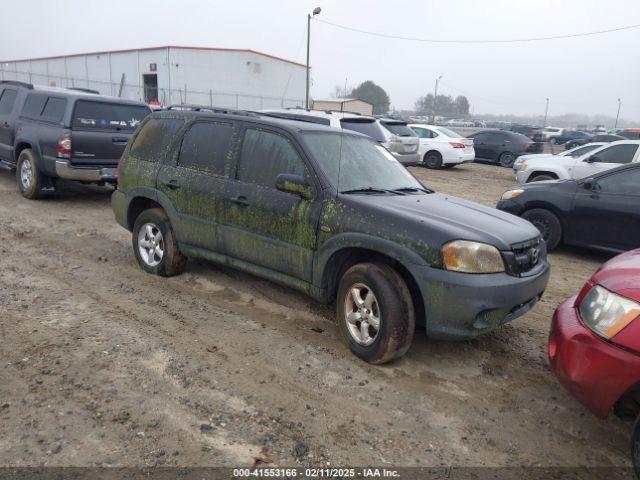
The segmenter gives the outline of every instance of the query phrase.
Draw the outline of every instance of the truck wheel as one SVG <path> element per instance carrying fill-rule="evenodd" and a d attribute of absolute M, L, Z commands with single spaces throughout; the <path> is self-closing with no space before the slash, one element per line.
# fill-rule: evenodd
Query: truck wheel
<path fill-rule="evenodd" d="M 499 162 L 501 166 L 507 168 L 511 168 L 513 165 L 516 159 L 516 157 L 513 153 L 509 152 L 505 152 L 501 154 L 499 158 Z"/>
<path fill-rule="evenodd" d="M 149 273 L 162 276 L 173 276 L 182 273 L 188 259 L 180 251 L 168 217 L 162 209 L 154 208 L 142 212 L 135 221 L 132 236 L 132 240 L 135 257 L 142 269 Z"/>
<path fill-rule="evenodd" d="M 636 478 L 640 480 L 640 415 L 635 423 L 632 434 L 631 445 L 631 455 L 632 461 L 636 476 Z"/>
<path fill-rule="evenodd" d="M 442 157 L 440 153 L 436 151 L 430 151 L 425 154 L 423 162 L 423 165 L 430 169 L 438 169 L 442 167 Z"/>
<path fill-rule="evenodd" d="M 531 222 L 540 232 L 547 245 L 547 250 L 550 251 L 554 250 L 560 242 L 562 237 L 562 227 L 560 222 L 556 215 L 548 210 L 544 209 L 533 209 L 527 211 L 522 214 L 522 218 L 523 218 Z"/>
<path fill-rule="evenodd" d="M 342 337 L 354 354 L 371 364 L 382 364 L 403 356 L 411 345 L 415 328 L 415 315 L 411 295 L 407 286 L 402 278 L 393 268 L 381 263 L 363 263 L 352 266 L 340 280 L 336 302 L 337 316 Z"/>
<path fill-rule="evenodd" d="M 18 186 L 22 195 L 26 198 L 31 199 L 37 199 L 43 196 L 42 190 L 45 186 L 45 176 L 39 170 L 35 161 L 35 156 L 31 149 L 24 149 L 19 155 L 16 167 L 16 175 Z"/>

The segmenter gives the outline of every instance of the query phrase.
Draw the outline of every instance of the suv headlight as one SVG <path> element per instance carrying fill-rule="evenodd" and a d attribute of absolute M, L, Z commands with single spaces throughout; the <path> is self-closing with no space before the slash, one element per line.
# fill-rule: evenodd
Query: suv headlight
<path fill-rule="evenodd" d="M 519 169 L 521 171 L 526 171 L 528 167 L 526 161 L 524 161 L 520 164 Z"/>
<path fill-rule="evenodd" d="M 513 189 L 515 190 L 511 190 L 504 192 L 501 198 L 502 200 L 506 200 L 516 198 L 520 196 L 525 191 L 522 189 Z"/>
<path fill-rule="evenodd" d="M 599 285 L 595 285 L 584 297 L 579 306 L 580 315 L 585 324 L 597 334 L 607 339 L 611 339 L 640 315 L 640 304 L 612 292 Z"/>
<path fill-rule="evenodd" d="M 496 273 L 505 271 L 504 263 L 501 255 L 497 248 L 491 245 L 472 241 L 458 240 L 446 244 L 442 247 L 442 251 L 444 262 L 444 266 L 447 270 L 468 273 Z"/>

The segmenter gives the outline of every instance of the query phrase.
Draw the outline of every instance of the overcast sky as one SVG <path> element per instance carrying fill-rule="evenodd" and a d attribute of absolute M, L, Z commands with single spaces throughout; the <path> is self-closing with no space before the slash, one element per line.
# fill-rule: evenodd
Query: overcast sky
<path fill-rule="evenodd" d="M 323 8 L 319 19 L 364 30 L 417 38 L 452 39 L 507 39 L 587 32 L 640 23 L 640 2 L 636 0 L 433 0 L 231 0 L 126 0 L 95 1 L 89 0 L 22 0 L 5 3 L 0 40 L 0 57 L 4 60 L 94 51 L 143 47 L 169 44 L 254 49 L 305 63 L 306 14 L 316 6 Z M 370 78 L 388 91 L 394 108 L 412 108 L 417 97 L 433 91 L 436 76 L 443 75 L 440 93 L 468 95 L 474 113 L 544 114 L 545 97 L 550 97 L 549 114 L 575 113 L 616 115 L 617 98 L 622 98 L 622 118 L 640 121 L 640 28 L 589 37 L 526 43 L 498 44 L 436 44 L 377 38 L 313 21 L 311 57 L 313 72 L 312 97 L 328 97 L 335 85 L 355 85 Z"/>

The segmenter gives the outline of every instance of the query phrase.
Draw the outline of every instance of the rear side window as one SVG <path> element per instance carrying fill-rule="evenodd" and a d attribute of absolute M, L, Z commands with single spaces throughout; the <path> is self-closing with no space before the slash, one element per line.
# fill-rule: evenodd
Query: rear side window
<path fill-rule="evenodd" d="M 385 136 L 377 122 L 372 119 L 341 119 L 341 128 L 358 132 L 368 136 L 378 142 L 385 142 L 386 140 Z"/>
<path fill-rule="evenodd" d="M 434 138 L 434 133 L 430 130 L 418 127 L 412 127 L 412 130 L 416 133 L 418 137 L 423 138 Z"/>
<path fill-rule="evenodd" d="M 180 166 L 202 170 L 218 175 L 224 175 L 227 154 L 230 148 L 233 136 L 233 125 L 226 123 L 204 122 L 197 122 L 188 131 L 183 138 L 178 163 Z"/>
<path fill-rule="evenodd" d="M 93 101 L 81 100 L 76 102 L 72 123 L 72 127 L 78 129 L 91 129 L 112 131 L 133 131 L 147 115 L 151 113 L 149 107 L 133 105 L 112 103 L 105 103 Z"/>
<path fill-rule="evenodd" d="M 184 120 L 172 119 L 150 119 L 142 128 L 135 138 L 130 150 L 130 154 L 135 157 L 147 161 L 156 162 L 167 154 L 168 149 L 176 135 L 184 124 Z"/>
<path fill-rule="evenodd" d="M 595 161 L 602 163 L 611 163 L 626 164 L 632 162 L 637 150 L 638 146 L 634 144 L 623 144 L 619 145 L 615 145 L 598 152 L 592 157 Z"/>
<path fill-rule="evenodd" d="M 12 112 L 15 101 L 17 95 L 17 91 L 9 89 L 5 89 L 2 93 L 0 97 L 0 115 L 6 115 Z"/>
<path fill-rule="evenodd" d="M 41 115 L 47 100 L 47 96 L 38 94 L 29 94 L 26 99 L 23 107 L 22 114 L 23 116 L 31 118 L 39 118 Z"/>
<path fill-rule="evenodd" d="M 410 129 L 406 123 L 402 122 L 381 122 L 384 127 L 393 134 L 400 136 L 416 136 L 414 132 Z"/>
<path fill-rule="evenodd" d="M 237 179 L 241 181 L 275 189 L 276 179 L 279 174 L 286 173 L 306 176 L 306 169 L 303 161 L 289 140 L 281 135 L 261 130 L 247 129 L 244 136 L 237 172 Z"/>
<path fill-rule="evenodd" d="M 42 114 L 43 119 L 50 121 L 56 122 L 60 122 L 62 119 L 66 108 L 67 100 L 62 98 L 49 97 L 44 107 Z"/>

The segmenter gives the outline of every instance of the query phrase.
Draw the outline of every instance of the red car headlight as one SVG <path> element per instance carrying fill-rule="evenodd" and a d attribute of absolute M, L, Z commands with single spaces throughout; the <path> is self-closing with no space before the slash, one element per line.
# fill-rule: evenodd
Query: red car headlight
<path fill-rule="evenodd" d="M 580 303 L 578 308 L 583 322 L 593 331 L 597 334 L 607 339 L 611 339 L 639 316 L 640 316 L 640 304 L 631 300 L 616 294 L 599 285 L 595 285 L 585 294 Z"/>

